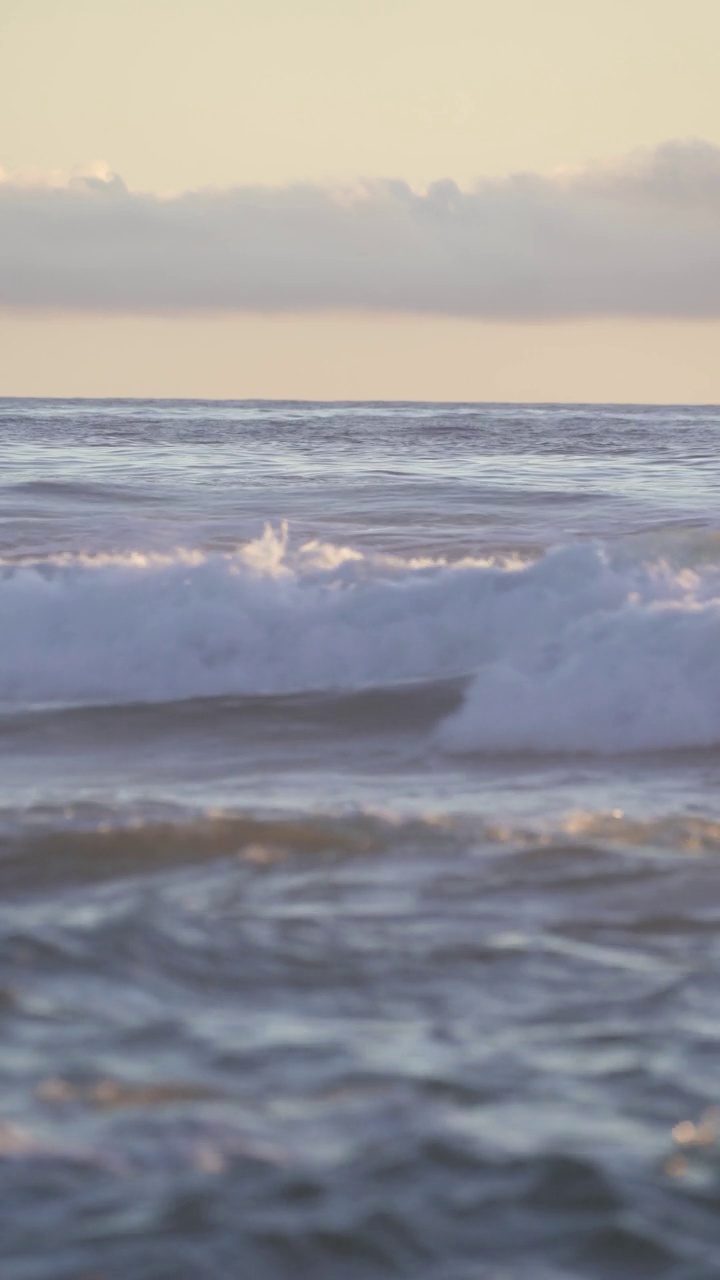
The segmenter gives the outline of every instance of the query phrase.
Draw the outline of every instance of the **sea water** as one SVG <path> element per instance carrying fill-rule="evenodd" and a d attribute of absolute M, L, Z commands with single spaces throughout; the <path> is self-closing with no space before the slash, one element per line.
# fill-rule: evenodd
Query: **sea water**
<path fill-rule="evenodd" d="M 4 1280 L 578 1280 L 707 1280 L 720 1276 L 720 1160 L 714 1107 L 720 1100 L 720 418 L 716 408 L 230 402 L 0 401 L 0 1266 Z"/>

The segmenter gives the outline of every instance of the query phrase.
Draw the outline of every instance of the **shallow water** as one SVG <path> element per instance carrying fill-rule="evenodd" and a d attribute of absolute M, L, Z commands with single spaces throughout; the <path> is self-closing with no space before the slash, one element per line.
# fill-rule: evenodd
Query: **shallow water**
<path fill-rule="evenodd" d="M 717 1144 L 720 962 L 720 559 L 718 410 L 693 408 L 34 401 L 0 400 L 0 1076 L 0 1273 L 4 1280 L 380 1279 L 719 1278 L 720 1148 Z"/>

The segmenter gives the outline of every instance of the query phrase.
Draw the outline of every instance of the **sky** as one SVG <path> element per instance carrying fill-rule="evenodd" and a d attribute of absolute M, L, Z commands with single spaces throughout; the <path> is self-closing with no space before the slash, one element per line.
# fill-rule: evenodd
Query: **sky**
<path fill-rule="evenodd" d="M 716 69 L 720 22 L 718 0 L 269 0 L 0 0 L 0 330 L 0 394 L 670 401 L 720 401 L 720 82 Z"/>

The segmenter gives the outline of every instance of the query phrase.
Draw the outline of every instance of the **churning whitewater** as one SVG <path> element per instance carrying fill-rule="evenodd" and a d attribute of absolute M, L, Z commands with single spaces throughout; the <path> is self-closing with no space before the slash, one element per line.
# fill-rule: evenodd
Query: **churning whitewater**
<path fill-rule="evenodd" d="M 3 564 L 0 585 L 0 698 L 6 704 L 159 702 L 217 696 L 356 691 L 408 682 L 471 677 L 462 707 L 439 727 L 438 742 L 448 751 L 631 751 L 720 745 L 720 568 L 713 563 L 692 568 L 639 558 L 634 551 L 586 543 L 561 547 L 531 560 L 513 556 L 451 560 L 371 554 L 314 540 L 293 547 L 286 526 L 278 532 L 268 525 L 263 535 L 234 551 L 63 555 Z"/>
<path fill-rule="evenodd" d="M 0 1275 L 11 1280 L 589 1280 L 717 1280 L 719 1251 L 720 855 L 720 413 L 713 407 L 3 401 L 0 415 Z"/>

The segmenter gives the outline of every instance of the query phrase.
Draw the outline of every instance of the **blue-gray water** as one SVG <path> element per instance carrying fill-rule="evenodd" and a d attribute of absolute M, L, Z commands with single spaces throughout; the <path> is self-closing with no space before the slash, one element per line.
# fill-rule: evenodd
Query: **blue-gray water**
<path fill-rule="evenodd" d="M 720 1158 L 714 1110 L 720 1091 L 720 410 L 685 408 L 0 400 L 0 1274 L 4 1280 L 712 1280 L 720 1276 Z"/>

